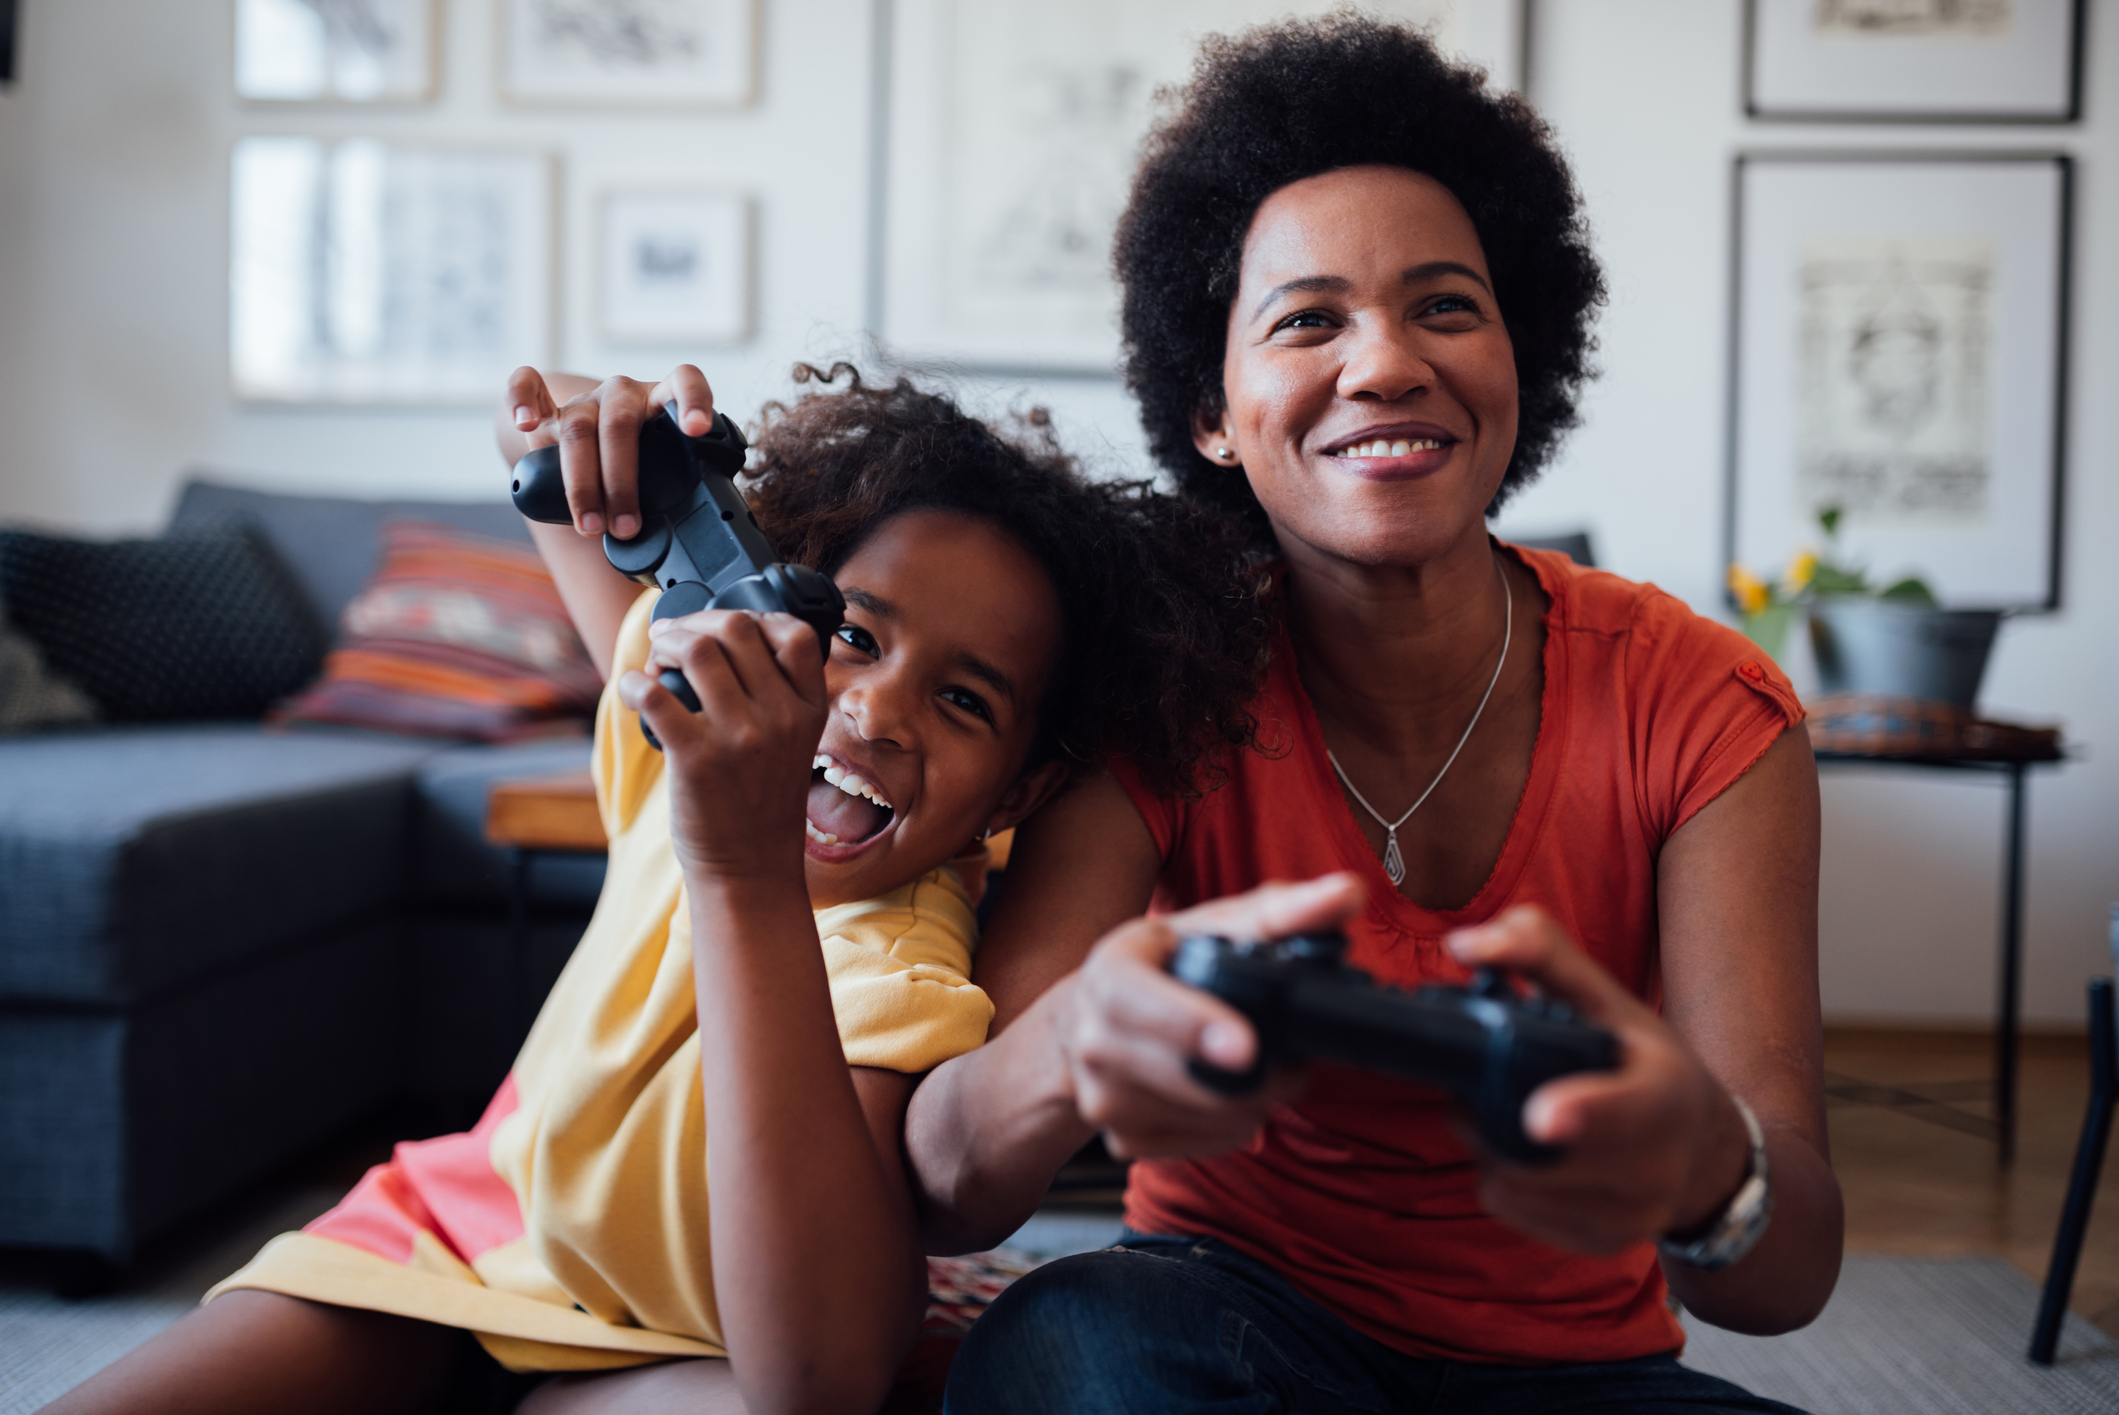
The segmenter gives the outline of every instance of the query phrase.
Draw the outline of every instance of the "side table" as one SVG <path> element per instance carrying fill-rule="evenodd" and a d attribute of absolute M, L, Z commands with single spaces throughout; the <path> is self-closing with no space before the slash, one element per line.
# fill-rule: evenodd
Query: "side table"
<path fill-rule="evenodd" d="M 596 802 L 593 779 L 587 770 L 562 774 L 497 781 L 489 792 L 485 829 L 487 840 L 507 850 L 510 863 L 509 902 L 509 1017 L 513 1026 L 526 1027 L 531 1019 L 528 973 L 528 930 L 531 872 L 536 859 L 551 854 L 605 854 L 608 843 Z"/>
<path fill-rule="evenodd" d="M 2029 769 L 2038 765 L 2057 766 L 2066 760 L 2058 744 L 2026 742 L 1969 755 L 1922 755 L 1819 748 L 1813 753 L 1820 766 L 1849 764 L 1893 766 L 1999 776 L 2008 789 L 2007 823 L 2003 845 L 2003 894 L 2001 907 L 1993 1073 L 1995 1132 L 2000 1162 L 2005 1166 L 2013 1161 L 2016 1123 L 2016 1081 L 2020 1019 L 2021 939 L 2026 786 Z"/>

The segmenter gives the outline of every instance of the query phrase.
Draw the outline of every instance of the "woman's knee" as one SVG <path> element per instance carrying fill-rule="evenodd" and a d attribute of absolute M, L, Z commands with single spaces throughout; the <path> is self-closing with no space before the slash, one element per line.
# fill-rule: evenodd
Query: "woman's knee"
<path fill-rule="evenodd" d="M 980 1415 L 993 1411 L 1123 1410 L 1137 1406 L 1135 1385 L 1142 1371 L 1168 1370 L 1176 1353 L 1191 1348 L 1210 1293 L 1188 1263 L 1120 1248 L 1059 1259 L 1020 1278 L 974 1324 L 950 1370 L 947 1415 Z"/>

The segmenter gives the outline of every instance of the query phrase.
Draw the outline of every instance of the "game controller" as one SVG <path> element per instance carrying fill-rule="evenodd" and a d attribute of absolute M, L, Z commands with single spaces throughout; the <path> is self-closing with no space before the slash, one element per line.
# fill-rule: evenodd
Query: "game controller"
<path fill-rule="evenodd" d="M 1481 971 L 1468 986 L 1427 985 L 1411 992 L 1379 984 L 1367 973 L 1344 963 L 1345 936 L 1323 930 L 1264 943 L 1240 943 L 1210 935 L 1182 939 L 1170 967 L 1174 976 L 1223 1000 L 1250 1019 L 1259 1039 L 1259 1059 L 1248 1072 L 1228 1072 L 1194 1058 L 1189 1065 L 1195 1080 L 1226 1095 L 1257 1090 L 1270 1066 L 1313 1059 L 1333 1061 L 1445 1089 L 1468 1106 L 1484 1144 L 1499 1156 L 1524 1164 L 1550 1164 L 1562 1151 L 1529 1138 L 1520 1123 L 1524 1100 L 1541 1085 L 1564 1075 L 1617 1068 L 1620 1048 L 1612 1033 L 1584 1022 L 1565 1002 L 1520 993 L 1503 973 Z"/>
<path fill-rule="evenodd" d="M 614 568 L 640 583 L 662 589 L 651 617 L 664 620 L 711 608 L 790 613 L 811 624 L 825 656 L 844 616 L 844 599 L 831 579 L 811 568 L 780 563 L 732 480 L 743 467 L 748 444 L 728 415 L 717 413 L 709 432 L 695 438 L 683 433 L 674 401 L 641 424 L 637 482 L 642 528 L 630 539 L 604 535 L 604 552 Z M 534 449 L 515 465 L 512 493 L 516 508 L 529 519 L 552 524 L 572 523 L 557 445 Z M 700 711 L 699 698 L 680 672 L 668 668 L 658 680 L 692 712 Z M 650 744 L 661 746 L 643 718 L 641 728 Z"/>

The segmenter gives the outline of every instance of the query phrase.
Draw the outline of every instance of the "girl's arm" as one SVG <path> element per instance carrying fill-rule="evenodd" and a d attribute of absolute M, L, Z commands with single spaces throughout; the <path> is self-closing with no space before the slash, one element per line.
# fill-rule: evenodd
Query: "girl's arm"
<path fill-rule="evenodd" d="M 528 526 L 598 671 L 609 677 L 620 624 L 643 588 L 611 568 L 602 550 L 602 536 L 607 528 L 624 538 L 637 532 L 637 451 L 640 423 L 670 400 L 678 401 L 686 430 L 698 434 L 712 425 L 712 392 L 698 368 L 683 364 L 656 385 L 618 376 L 600 383 L 576 374 L 545 374 L 526 366 L 512 373 L 496 417 L 496 439 L 501 456 L 510 468 L 533 448 L 560 444 L 563 474 L 575 520 L 573 528 L 530 522 Z"/>
<path fill-rule="evenodd" d="M 683 670 L 703 701 L 700 714 L 689 713 L 646 674 L 627 673 L 618 688 L 625 702 L 644 714 L 668 750 L 674 843 L 690 901 L 706 1127 L 713 1277 L 732 1372 L 752 1412 L 873 1409 L 885 1393 L 924 1310 L 924 1272 L 898 1139 L 912 1077 L 846 1066 L 804 878 L 803 805 L 827 698 L 815 632 L 793 617 L 708 611 L 657 626 L 650 662 Z"/>

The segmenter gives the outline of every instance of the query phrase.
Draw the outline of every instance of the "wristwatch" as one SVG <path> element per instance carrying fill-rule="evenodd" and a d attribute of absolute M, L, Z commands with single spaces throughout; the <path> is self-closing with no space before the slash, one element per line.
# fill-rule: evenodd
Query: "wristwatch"
<path fill-rule="evenodd" d="M 1763 1131 L 1754 1113 L 1743 1100 L 1732 1096 L 1745 1124 L 1751 1145 L 1747 1177 L 1725 1209 L 1703 1228 L 1686 1235 L 1666 1235 L 1656 1241 L 1659 1251 L 1691 1267 L 1710 1272 L 1721 1270 L 1743 1258 L 1757 1243 L 1767 1229 L 1772 1209 L 1772 1194 L 1768 1180 L 1768 1163 Z"/>

